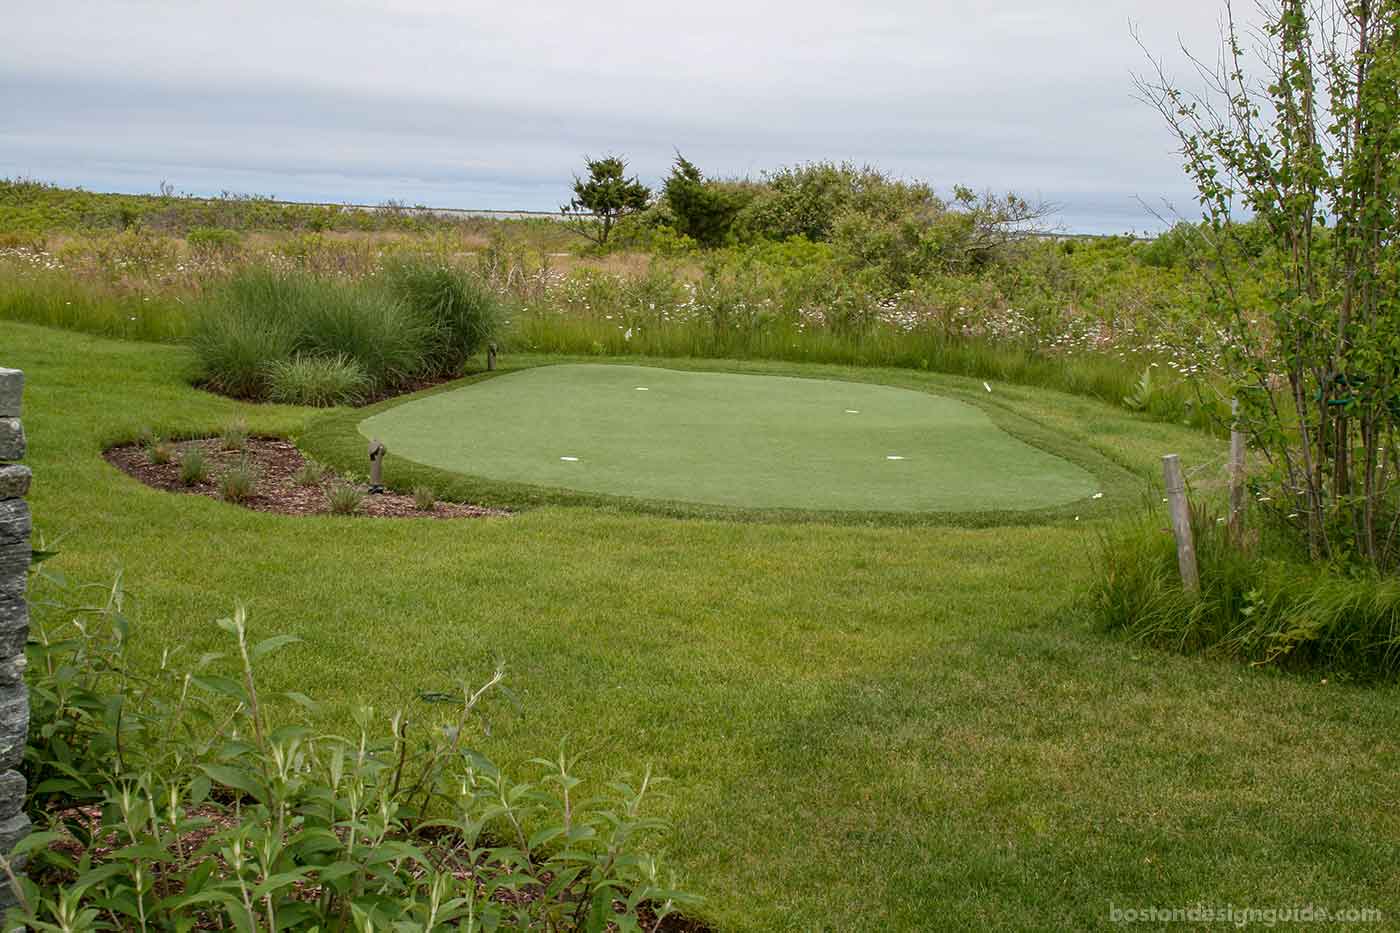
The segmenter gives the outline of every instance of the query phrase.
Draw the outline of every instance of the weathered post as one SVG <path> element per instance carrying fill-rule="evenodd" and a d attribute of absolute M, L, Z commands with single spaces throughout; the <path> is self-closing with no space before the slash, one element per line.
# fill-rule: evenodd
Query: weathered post
<path fill-rule="evenodd" d="M 1237 399 L 1232 402 L 1232 425 L 1229 455 L 1229 508 L 1228 529 L 1231 542 L 1238 547 L 1244 545 L 1245 513 L 1247 502 L 1245 495 L 1245 471 L 1246 437 L 1239 423 L 1239 403 Z"/>
<path fill-rule="evenodd" d="M 1199 592 L 1199 575 L 1191 525 L 1190 508 L 1186 493 L 1184 479 L 1178 455 L 1170 454 L 1163 457 L 1163 469 L 1171 519 L 1176 542 L 1179 567 L 1184 588 L 1191 593 Z"/>
<path fill-rule="evenodd" d="M 27 740 L 29 713 L 27 691 L 24 681 L 25 653 L 29 622 L 25 588 L 31 556 L 31 518 L 25 498 L 32 478 L 28 468 L 18 463 L 25 455 L 26 442 L 20 419 L 24 375 L 18 370 L 0 368 L 0 855 L 8 856 L 17 842 L 29 832 L 31 822 L 23 810 L 26 783 L 18 770 Z M 14 894 L 7 882 L 0 878 L 0 910 L 14 904 Z"/>
<path fill-rule="evenodd" d="M 487 370 L 493 372 L 496 368 L 497 353 L 498 351 L 497 344 L 493 341 L 488 343 L 487 352 Z"/>

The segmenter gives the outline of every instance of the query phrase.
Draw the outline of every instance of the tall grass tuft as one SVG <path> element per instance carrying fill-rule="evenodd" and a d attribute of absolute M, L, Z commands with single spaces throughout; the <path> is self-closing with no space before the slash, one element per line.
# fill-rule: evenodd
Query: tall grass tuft
<path fill-rule="evenodd" d="M 247 423 L 242 419 L 236 419 L 226 424 L 221 434 L 221 445 L 224 450 L 243 450 L 246 446 L 249 435 Z"/>
<path fill-rule="evenodd" d="M 245 457 L 238 463 L 228 468 L 219 479 L 219 487 L 222 498 L 229 502 L 240 503 L 247 501 L 254 494 L 259 477 L 256 467 Z"/>
<path fill-rule="evenodd" d="M 189 447 L 182 455 L 180 462 L 180 478 L 183 485 L 190 486 L 201 485 L 208 480 L 208 469 L 202 449 L 198 447 Z"/>
<path fill-rule="evenodd" d="M 1368 572 L 1349 573 L 1310 562 L 1294 550 L 1293 539 L 1265 530 L 1243 549 L 1229 541 L 1224 524 L 1209 509 L 1193 509 L 1193 524 L 1202 591 L 1196 597 L 1185 592 L 1180 581 L 1175 544 L 1165 517 L 1156 509 L 1106 535 L 1101 542 L 1096 579 L 1088 593 L 1091 612 L 1100 626 L 1146 643 L 1186 653 L 1216 654 L 1248 662 L 1294 668 L 1314 668 L 1369 677 L 1400 675 L 1400 580 Z"/>
<path fill-rule="evenodd" d="M 326 502 L 329 513 L 337 515 L 352 515 L 359 511 L 364 495 L 360 488 L 347 480 L 342 480 L 334 483 L 326 493 Z"/>
<path fill-rule="evenodd" d="M 322 407 L 343 404 L 352 404 L 364 398 L 370 390 L 371 382 L 360 363 L 345 354 L 324 357 L 306 356 L 299 354 L 288 360 L 275 360 L 267 366 L 265 371 L 266 399 L 275 402 Z"/>
<path fill-rule="evenodd" d="M 193 342 L 207 384 L 219 391 L 242 397 L 267 397 L 275 380 L 282 391 L 308 387 L 311 365 L 319 365 L 315 380 L 342 388 L 358 382 L 347 364 L 332 376 L 333 364 L 309 364 L 297 370 L 297 359 L 352 361 L 364 382 L 356 393 L 385 391 L 401 385 L 424 373 L 433 329 L 383 289 L 340 281 L 304 272 L 285 272 L 251 266 L 236 273 L 212 294 L 195 319 Z"/>
<path fill-rule="evenodd" d="M 101 283 L 84 282 L 66 273 L 26 273 L 11 277 L 0 268 L 0 319 L 67 329 L 107 337 L 153 342 L 172 343 L 186 339 L 190 331 L 191 318 L 188 305 L 175 296 L 157 293 L 144 295 L 116 289 Z"/>
<path fill-rule="evenodd" d="M 501 319 L 499 299 L 481 281 L 459 270 L 425 256 L 410 255 L 394 259 L 385 266 L 383 279 L 386 289 L 429 329 L 424 352 L 425 369 L 433 375 L 456 375 L 467 360 L 482 349 Z"/>

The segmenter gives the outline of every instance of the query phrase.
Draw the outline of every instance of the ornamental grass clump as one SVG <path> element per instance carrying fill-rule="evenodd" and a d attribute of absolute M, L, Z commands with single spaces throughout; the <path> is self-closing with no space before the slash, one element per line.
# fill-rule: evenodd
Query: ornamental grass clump
<path fill-rule="evenodd" d="M 208 469 L 202 448 L 197 447 L 190 447 L 182 454 L 180 462 L 180 479 L 183 485 L 189 486 L 201 485 L 208 481 Z"/>
<path fill-rule="evenodd" d="M 435 508 L 436 502 L 436 495 L 434 491 L 431 487 L 424 485 L 419 485 L 414 488 L 413 493 L 415 508 L 421 511 L 431 511 Z"/>
<path fill-rule="evenodd" d="M 348 281 L 304 271 L 284 271 L 253 266 L 240 270 L 211 292 L 195 314 L 192 343 L 200 363 L 202 381 L 214 390 L 237 397 L 265 399 L 276 393 L 282 400 L 305 404 L 335 404 L 398 388 L 432 372 L 440 331 L 428 316 L 414 311 L 382 285 Z"/>
<path fill-rule="evenodd" d="M 467 359 L 482 350 L 501 319 L 499 299 L 483 282 L 443 262 L 420 256 L 405 256 L 386 263 L 382 280 L 387 291 L 423 324 L 427 333 L 423 354 L 423 369 L 427 375 L 451 376 L 459 373 Z"/>
<path fill-rule="evenodd" d="M 371 382 L 363 367 L 351 357 L 343 353 L 332 356 L 313 356 L 298 354 L 291 359 L 274 361 L 268 365 L 265 377 L 266 386 L 265 397 L 272 402 L 320 407 L 357 403 L 370 393 Z"/>
<path fill-rule="evenodd" d="M 348 481 L 342 480 L 333 484 L 326 495 L 327 508 L 330 513 L 336 515 L 355 515 L 359 510 L 364 498 L 364 492 L 356 485 Z"/>
<path fill-rule="evenodd" d="M 151 464 L 162 465 L 169 463 L 173 458 L 173 447 L 169 442 L 162 439 L 156 439 L 147 449 L 148 458 Z"/>
<path fill-rule="evenodd" d="M 219 486 L 221 497 L 229 502 L 243 503 L 253 496 L 258 480 L 258 474 L 254 465 L 245 457 L 238 463 L 228 468 L 220 477 Z"/>
<path fill-rule="evenodd" d="M 246 421 L 240 419 L 227 423 L 222 432 L 220 440 L 222 449 L 230 451 L 242 450 L 246 447 L 249 435 L 249 431 Z"/>
<path fill-rule="evenodd" d="M 319 486 L 324 479 L 325 471 L 323 467 L 313 459 L 306 458 L 293 474 L 293 482 L 299 486 L 308 487 Z"/>

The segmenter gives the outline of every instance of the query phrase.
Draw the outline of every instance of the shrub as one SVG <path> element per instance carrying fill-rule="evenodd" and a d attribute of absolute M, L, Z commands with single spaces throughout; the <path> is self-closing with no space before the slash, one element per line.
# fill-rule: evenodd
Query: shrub
<path fill-rule="evenodd" d="M 385 266 L 384 281 L 391 294 L 418 317 L 427 330 L 427 338 L 423 353 L 423 370 L 434 375 L 457 375 L 466 360 L 479 352 L 491 336 L 500 319 L 499 300 L 484 284 L 460 270 L 422 257 L 407 257 L 394 260 Z"/>
<path fill-rule="evenodd" d="M 61 593 L 44 595 L 51 613 L 36 617 L 29 655 L 32 723 L 24 767 L 36 803 L 36 831 L 18 844 L 12 857 L 29 859 L 31 871 L 14 879 L 20 903 L 8 921 L 41 930 L 106 928 L 93 922 L 108 917 L 115 928 L 167 929 L 605 929 L 637 930 L 643 909 L 650 924 L 699 899 L 681 892 L 645 848 L 668 828 L 649 814 L 659 781 L 648 772 L 593 793 L 573 772 L 577 761 L 565 754 L 533 760 L 540 779 L 518 783 L 466 745 L 473 726 L 503 679 L 503 671 L 413 712 L 415 738 L 409 739 L 407 710 L 381 721 L 370 708 L 359 709 L 348 738 L 274 719 L 273 711 L 295 705 L 315 711 L 315 701 L 296 693 L 275 704 L 258 689 L 257 663 L 299 640 L 285 635 L 253 641 L 244 609 L 217 623 L 233 644 L 231 670 L 215 668 L 221 654 L 207 654 L 188 672 L 163 662 L 151 675 L 129 659 L 130 630 L 120 579 L 102 604 L 68 608 Z M 92 817 L 70 807 L 95 805 Z"/>
<path fill-rule="evenodd" d="M 678 153 L 670 175 L 665 182 L 663 193 L 675 222 L 675 228 L 680 234 L 708 247 L 720 246 L 729 239 L 736 216 L 754 193 L 752 186 L 726 185 L 705 179 L 699 168 Z"/>
<path fill-rule="evenodd" d="M 241 247 L 242 237 L 238 232 L 220 227 L 194 227 L 187 232 L 186 241 L 192 251 L 206 256 L 229 257 L 238 253 Z"/>
<path fill-rule="evenodd" d="M 329 513 L 337 515 L 353 515 L 358 511 L 364 498 L 364 493 L 357 485 L 347 481 L 338 481 L 332 485 L 326 495 L 326 503 Z"/>
<path fill-rule="evenodd" d="M 180 463 L 180 478 L 182 483 L 187 486 L 201 485 L 208 480 L 208 470 L 203 451 L 200 447 L 190 447 L 183 453 Z"/>
<path fill-rule="evenodd" d="M 169 442 L 156 438 L 147 448 L 147 452 L 150 463 L 158 465 L 162 465 L 170 462 L 173 456 L 173 449 Z"/>
<path fill-rule="evenodd" d="M 415 508 L 421 511 L 432 511 L 436 504 L 436 495 L 434 491 L 431 487 L 424 485 L 419 485 L 414 488 L 413 493 Z"/>
<path fill-rule="evenodd" d="M 246 457 L 237 464 L 228 468 L 221 476 L 219 485 L 222 498 L 229 502 L 238 503 L 244 502 L 253 496 L 259 477 L 255 468 Z"/>
<path fill-rule="evenodd" d="M 245 448 L 248 440 L 248 429 L 246 421 L 238 419 L 226 424 L 221 434 L 221 445 L 224 450 L 241 450 Z"/>
<path fill-rule="evenodd" d="M 298 354 L 289 360 L 276 360 L 267 365 L 265 376 L 265 396 L 269 401 L 321 407 L 358 402 L 366 396 L 370 387 L 370 380 L 360 364 L 345 354 L 317 357 Z"/>

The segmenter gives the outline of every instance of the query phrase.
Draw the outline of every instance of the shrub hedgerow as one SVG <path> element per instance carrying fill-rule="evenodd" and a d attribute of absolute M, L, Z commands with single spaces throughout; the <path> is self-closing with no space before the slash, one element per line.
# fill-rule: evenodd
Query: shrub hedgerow
<path fill-rule="evenodd" d="M 502 671 L 416 713 L 412 740 L 404 711 L 383 722 L 369 707 L 358 710 L 350 737 L 331 736 L 295 718 L 278 721 L 273 709 L 316 710 L 314 700 L 297 693 L 274 700 L 260 691 L 255 670 L 262 659 L 299 641 L 287 635 L 253 641 L 243 608 L 218 623 L 232 643 L 232 670 L 217 670 L 218 655 L 205 655 L 188 671 L 176 669 L 168 652 L 149 674 L 127 656 L 132 635 L 120 578 L 98 603 L 75 607 L 57 577 L 49 579 L 58 592 L 40 601 L 30 646 L 32 727 L 24 761 L 36 831 L 19 843 L 10 857 L 28 859 L 28 877 L 4 866 L 19 899 L 7 922 L 37 929 L 396 929 L 605 929 L 655 929 L 668 914 L 699 899 L 680 891 L 650 849 L 665 834 L 666 824 L 648 815 L 660 783 L 650 773 L 591 792 L 573 773 L 577 761 L 565 753 L 534 760 L 540 779 L 516 782 L 467 744 L 472 727 L 504 677 Z M 76 807 L 97 804 L 95 816 Z"/>

